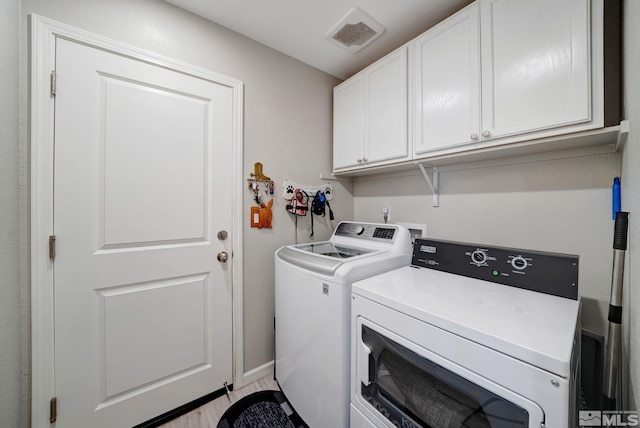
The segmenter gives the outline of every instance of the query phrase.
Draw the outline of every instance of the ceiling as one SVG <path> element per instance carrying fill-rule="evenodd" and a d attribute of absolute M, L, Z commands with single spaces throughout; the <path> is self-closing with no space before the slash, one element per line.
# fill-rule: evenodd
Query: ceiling
<path fill-rule="evenodd" d="M 471 2 L 471 0 L 352 0 L 348 2 L 341 0 L 165 0 L 179 7 L 201 16 L 308 64 L 340 79 L 345 79 L 418 35 Z M 360 9 L 385 27 L 382 35 L 355 54 L 337 45 L 324 36 L 353 6 Z"/>

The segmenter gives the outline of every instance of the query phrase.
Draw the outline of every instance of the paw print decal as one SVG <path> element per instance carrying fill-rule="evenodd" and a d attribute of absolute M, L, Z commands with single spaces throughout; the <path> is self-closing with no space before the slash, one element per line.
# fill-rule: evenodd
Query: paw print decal
<path fill-rule="evenodd" d="M 293 186 L 292 185 L 288 185 L 285 192 L 288 196 L 289 195 L 293 196 L 294 190 Z"/>

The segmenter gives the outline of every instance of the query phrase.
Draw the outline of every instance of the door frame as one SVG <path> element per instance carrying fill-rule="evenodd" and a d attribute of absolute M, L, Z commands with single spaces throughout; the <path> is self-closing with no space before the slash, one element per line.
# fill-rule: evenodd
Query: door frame
<path fill-rule="evenodd" d="M 30 16 L 31 31 L 30 82 L 30 110 L 31 246 L 31 365 L 32 384 L 31 403 L 32 427 L 49 427 L 49 402 L 55 395 L 54 350 L 54 313 L 53 264 L 49 258 L 49 236 L 53 234 L 54 172 L 54 97 L 51 89 L 52 83 L 51 74 L 55 67 L 56 54 L 55 50 L 56 38 L 61 38 L 177 71 L 214 82 L 231 88 L 233 93 L 233 137 L 232 230 L 230 234 L 232 238 L 232 343 L 233 381 L 236 388 L 242 386 L 244 381 L 243 348 L 243 312 L 242 303 L 243 281 L 242 260 L 243 122 L 243 82 L 202 68 L 197 67 L 60 23 L 34 14 Z"/>

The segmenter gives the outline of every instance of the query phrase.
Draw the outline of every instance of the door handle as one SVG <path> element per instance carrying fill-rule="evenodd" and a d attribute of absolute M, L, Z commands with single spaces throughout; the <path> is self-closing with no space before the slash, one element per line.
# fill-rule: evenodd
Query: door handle
<path fill-rule="evenodd" d="M 228 253 L 223 251 L 217 254 L 217 260 L 222 263 L 223 263 L 227 262 L 228 258 Z"/>
<path fill-rule="evenodd" d="M 359 342 L 358 359 L 357 363 L 358 377 L 361 383 L 365 386 L 370 385 L 372 381 L 370 377 L 370 373 L 371 355 L 371 349 L 364 342 Z"/>

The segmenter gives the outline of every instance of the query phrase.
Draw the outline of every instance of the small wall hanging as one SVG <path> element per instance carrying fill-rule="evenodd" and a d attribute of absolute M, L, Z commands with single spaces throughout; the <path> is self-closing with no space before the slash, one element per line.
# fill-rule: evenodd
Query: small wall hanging
<path fill-rule="evenodd" d="M 254 172 L 249 174 L 251 178 L 247 179 L 249 189 L 253 194 L 253 199 L 258 206 L 252 206 L 250 209 L 250 223 L 251 227 L 264 228 L 272 228 L 272 214 L 273 196 L 275 192 L 274 182 L 267 176 L 263 174 L 263 164 L 257 161 L 254 165 Z M 266 204 L 263 199 L 271 197 Z"/>
<path fill-rule="evenodd" d="M 288 212 L 296 215 L 297 216 L 304 216 L 308 213 L 309 196 L 305 191 L 295 188 L 292 193 L 293 195 L 285 207 Z"/>
<path fill-rule="evenodd" d="M 333 186 L 330 184 L 325 184 L 318 186 L 306 186 L 300 185 L 292 181 L 285 180 L 283 184 L 283 198 L 289 201 L 285 208 L 289 212 L 295 215 L 296 241 L 297 244 L 297 220 L 298 216 L 304 216 L 310 211 L 310 223 L 311 225 L 310 236 L 312 239 L 314 235 L 313 222 L 313 214 L 325 216 L 325 205 L 329 208 L 330 220 L 334 220 L 334 216 L 328 201 L 333 200 Z"/>
<path fill-rule="evenodd" d="M 273 204 L 273 199 L 270 199 L 266 205 L 260 201 L 260 206 L 251 206 L 251 227 L 264 228 L 272 228 L 272 212 L 271 208 Z"/>
<path fill-rule="evenodd" d="M 323 191 L 325 195 L 327 200 L 331 201 L 333 198 L 333 186 L 330 184 L 324 184 L 316 186 L 310 186 L 300 185 L 294 182 L 286 179 L 283 183 L 283 198 L 287 200 L 291 200 L 293 198 L 295 189 L 303 190 L 307 195 L 313 198 L 317 191 Z"/>

